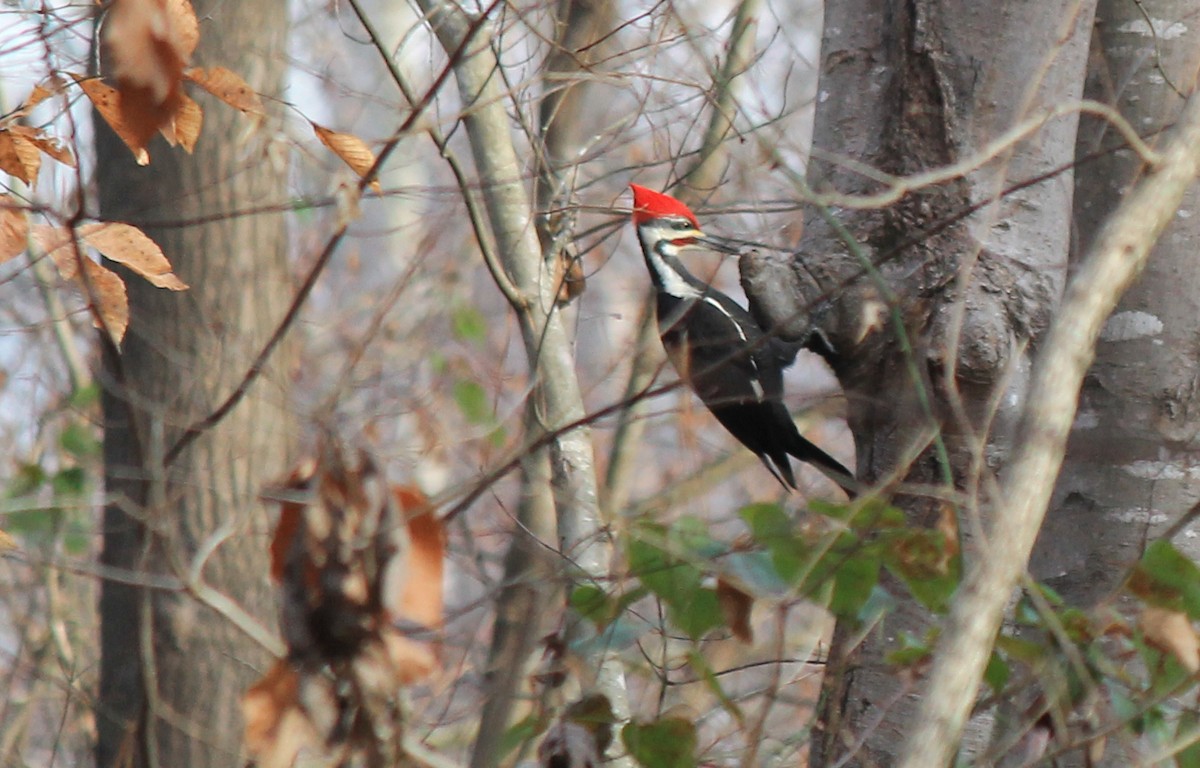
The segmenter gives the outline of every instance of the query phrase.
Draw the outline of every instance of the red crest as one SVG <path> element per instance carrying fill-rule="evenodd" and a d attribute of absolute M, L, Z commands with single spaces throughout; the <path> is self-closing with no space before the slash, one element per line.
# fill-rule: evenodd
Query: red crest
<path fill-rule="evenodd" d="M 636 226 L 651 219 L 667 216 L 681 216 L 687 219 L 699 230 L 699 224 L 694 214 L 684 203 L 673 197 L 636 184 L 629 184 L 633 194 L 633 222 Z"/>

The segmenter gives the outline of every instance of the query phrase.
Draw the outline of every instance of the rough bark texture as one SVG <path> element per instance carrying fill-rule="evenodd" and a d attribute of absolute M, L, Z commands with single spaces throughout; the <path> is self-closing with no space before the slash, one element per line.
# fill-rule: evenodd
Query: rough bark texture
<path fill-rule="evenodd" d="M 937 645 L 923 698 L 907 738 L 898 768 L 926 768 L 951 764 L 964 725 L 975 702 L 992 644 L 1013 591 L 1025 572 L 1060 469 L 1085 376 L 1092 362 L 1100 333 L 1122 295 L 1142 271 L 1155 242 L 1170 223 L 1200 170 L 1200 97 L 1193 93 L 1181 114 L 1178 126 L 1161 150 L 1161 158 L 1125 197 L 1105 224 L 1072 278 L 1037 360 L 1012 457 L 997 492 L 997 513 L 987 521 L 987 554 L 975 559 L 954 600 Z"/>
<path fill-rule="evenodd" d="M 257 497 L 264 482 L 280 477 L 289 447 L 286 375 L 276 368 L 260 379 L 230 417 L 200 439 L 164 472 L 162 456 L 189 423 L 208 414 L 237 384 L 282 313 L 290 295 L 283 219 L 278 215 L 220 216 L 283 197 L 286 170 L 267 155 L 264 132 L 242 143 L 247 117 L 200 95 L 206 120 L 194 156 L 157 142 L 151 148 L 152 164 L 140 169 L 122 143 L 104 126 L 97 126 L 98 179 L 102 217 L 139 224 L 163 249 L 190 290 L 179 294 L 157 289 L 127 273 L 132 320 L 121 353 L 107 353 L 103 370 L 106 484 L 110 502 L 105 509 L 103 563 L 132 572 L 182 577 L 219 528 L 225 533 L 201 572 L 204 580 L 268 623 L 275 612 L 267 572 L 267 516 Z M 97 716 L 97 765 L 229 766 L 238 764 L 242 729 L 237 699 L 265 661 L 264 654 L 220 616 L 184 594 L 148 591 L 106 580 L 101 593 L 101 676 Z M 193 62 L 200 66 L 223 65 L 241 73 L 256 91 L 278 96 L 282 84 L 287 16 L 275 3 L 255 0 L 239 3 L 197 2 L 202 37 Z M 205 224 L 164 224 L 204 216 Z"/>
<path fill-rule="evenodd" d="M 848 420 L 857 443 L 859 477 L 873 483 L 897 473 L 909 483 L 941 483 L 946 473 L 929 441 L 935 430 L 943 437 L 955 485 L 971 494 L 1004 462 L 1012 416 L 1020 404 L 1029 366 L 1025 351 L 1045 328 L 1064 280 L 1072 186 L 1069 174 L 1026 189 L 930 236 L 922 233 L 1011 184 L 1072 160 L 1076 119 L 1069 115 L 1057 118 L 971 174 L 905 196 L 889 208 L 845 211 L 837 216 L 878 266 L 882 283 L 862 275 L 862 266 L 821 214 L 808 217 L 805 251 L 788 261 L 755 254 L 743 257 L 743 281 L 760 320 L 795 339 L 818 328 L 834 348 L 830 360 L 848 397 Z M 817 191 L 862 194 L 885 190 L 887 181 L 857 171 L 844 162 L 861 163 L 894 176 L 906 176 L 965 160 L 1014 124 L 1080 97 L 1092 11 L 1090 3 L 1063 1 L 1019 6 L 960 2 L 841 0 L 827 3 L 810 185 Z M 825 698 L 828 731 L 818 740 L 814 764 L 833 763 L 848 751 L 847 733 L 866 739 L 850 763 L 890 765 L 916 699 L 880 661 L 880 653 L 901 629 L 922 634 L 922 611 L 905 603 L 855 656 L 839 630 Z M 903 493 L 896 497 L 916 524 L 932 525 L 939 509 L 928 497 Z M 960 525 L 967 537 L 981 526 L 978 504 L 960 508 Z M 914 351 L 908 359 L 888 309 L 897 308 Z"/>
<path fill-rule="evenodd" d="M 1161 238 L 1140 278 L 1127 292 L 1100 336 L 1094 363 L 1084 383 L 1063 469 L 1031 563 L 1032 576 L 1049 584 L 1074 605 L 1091 606 L 1111 598 L 1147 541 L 1200 499 L 1193 477 L 1199 461 L 1194 440 L 1200 424 L 1196 403 L 1197 333 L 1200 316 L 1200 284 L 1194 266 L 1200 243 L 1199 195 L 1193 186 L 1176 217 Z M 1200 37 L 1189 22 L 1200 8 L 1196 0 L 1146 2 L 1141 5 L 1101 0 L 1097 9 L 1086 96 L 1114 107 L 1145 136 L 1176 122 L 1185 100 L 1177 89 L 1190 93 L 1200 58 Z M 1075 217 L 1077 254 L 1088 251 L 1101 225 L 1144 171 L 1140 157 L 1128 149 L 1090 159 L 1090 155 L 1121 143 L 1109 124 L 1090 117 L 1081 124 L 1077 152 L 1082 162 L 1076 173 Z M 1130 765 L 1130 751 L 1110 740 L 1104 765 Z M 1196 539 L 1186 534 L 1175 543 L 1195 558 L 1200 552 Z M 1085 739 L 1083 731 L 1062 737 Z M 1073 764 L 1082 764 L 1082 756 L 1072 754 Z M 1059 681 L 1043 681 L 1050 689 Z"/>
<path fill-rule="evenodd" d="M 1200 426 L 1196 400 L 1196 375 L 1200 353 L 1195 343 L 1200 315 L 1200 278 L 1194 264 L 1200 245 L 1200 193 L 1191 190 L 1174 222 L 1158 243 L 1143 275 L 1124 297 L 1100 338 L 1095 364 L 1086 379 L 1062 477 L 1056 490 L 1055 505 L 1040 538 L 1033 565 L 1036 578 L 1045 579 L 1073 602 L 1086 605 L 1111 594 L 1153 528 L 1173 520 L 1200 498 L 1193 476 L 1198 462 L 1194 440 Z M 1189 20 L 1200 8 L 1196 0 L 1145 2 L 1141 6 L 1153 21 L 1156 38 L 1137 5 L 1104 0 L 1099 4 L 1087 96 L 1113 105 L 1143 133 L 1162 129 L 1176 121 L 1185 100 L 1173 88 L 1190 91 L 1200 59 L 1200 37 Z M 1075 215 L 1080 252 L 1090 245 L 1100 224 L 1142 173 L 1141 159 L 1124 149 L 1084 165 L 1078 170 Z M 1090 118 L 1081 128 L 1078 152 L 1081 157 L 1120 142 L 1107 125 Z"/>

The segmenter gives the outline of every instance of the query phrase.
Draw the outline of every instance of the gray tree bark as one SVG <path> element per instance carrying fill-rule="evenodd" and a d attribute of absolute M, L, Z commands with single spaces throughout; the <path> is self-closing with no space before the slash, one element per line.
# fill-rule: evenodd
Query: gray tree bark
<path fill-rule="evenodd" d="M 805 251 L 789 259 L 751 253 L 742 259 L 742 278 L 759 321 L 793 339 L 819 329 L 834 350 L 828 357 L 848 398 L 848 421 L 857 444 L 859 477 L 867 483 L 886 483 L 915 525 L 935 526 L 942 503 L 919 489 L 951 481 L 962 494 L 958 517 L 971 563 L 970 537 L 982 526 L 982 495 L 1009 452 L 1007 442 L 1028 376 L 1028 349 L 1044 330 L 1064 282 L 1072 191 L 1069 173 L 986 205 L 1002 188 L 1072 161 L 1077 116 L 1055 109 L 1080 99 L 1092 11 L 1092 3 L 1068 1 L 1024 5 L 846 0 L 827 3 L 813 155 L 807 184 L 826 201 L 842 205 L 833 217 L 814 213 L 806 223 Z M 845 626 L 836 635 L 823 701 L 824 734 L 816 739 L 813 764 L 892 764 L 914 710 L 917 695 L 882 663 L 882 653 L 902 629 L 921 636 L 929 618 L 917 605 L 903 601 L 893 616 L 856 649 Z M 965 162 L 964 174 L 901 194 L 888 208 L 846 198 L 900 189 L 896 177 L 910 177 Z M 1028 123 L 1024 139 L 998 148 L 992 143 L 1012 127 Z M 838 226 L 846 228 L 863 251 L 856 255 L 844 243 Z M 878 275 L 863 276 L 862 255 L 877 263 Z M 985 204 L 966 220 L 955 219 L 966 207 Z"/>
<path fill-rule="evenodd" d="M 1122 299 L 1099 338 L 1095 360 L 1084 383 L 1064 465 L 1030 565 L 1032 577 L 1053 587 L 1072 604 L 1087 607 L 1111 599 L 1142 547 L 1200 499 L 1193 480 L 1198 462 L 1195 443 L 1198 423 L 1195 383 L 1197 360 L 1194 343 L 1200 321 L 1200 283 L 1193 265 L 1200 245 L 1200 217 L 1195 216 L 1200 198 L 1194 186 L 1152 253 L 1144 272 Z M 1195 0 L 1130 3 L 1101 0 L 1098 6 L 1085 96 L 1113 106 L 1157 147 L 1160 131 L 1177 121 L 1200 64 L 1200 43 L 1188 20 L 1200 10 Z M 1145 171 L 1140 156 L 1127 149 L 1090 157 L 1122 143 L 1110 125 L 1098 119 L 1083 121 L 1076 149 L 1081 162 L 1076 172 L 1075 218 L 1077 253 L 1087 253 L 1102 224 Z M 1132 763 L 1128 745 L 1109 739 L 1104 765 L 1118 766 Z M 1195 539 L 1180 537 L 1176 544 L 1195 558 L 1200 555 Z M 1030 723 L 1015 722 L 1007 741 L 1018 743 Z M 1088 733 L 1058 734 L 1064 739 L 1086 740 Z M 1046 688 L 1062 690 L 1062 681 L 1042 681 Z M 1059 702 L 1047 696 L 1056 708 L 1070 708 L 1073 702 Z"/>
<path fill-rule="evenodd" d="M 263 485 L 281 475 L 292 442 L 287 410 L 288 353 L 282 352 L 230 415 L 164 468 L 162 457 L 188 425 L 210 413 L 237 385 L 284 311 L 291 294 L 282 214 L 238 216 L 237 212 L 284 196 L 287 169 L 267 152 L 268 133 L 259 132 L 243 143 L 248 118 L 213 99 L 198 96 L 205 113 L 203 130 L 193 156 L 156 141 L 150 166 L 139 168 L 120 140 L 97 119 L 97 175 L 102 217 L 139 224 L 163 249 L 190 291 L 163 292 L 126 273 L 132 317 L 122 350 L 106 349 L 102 374 L 106 487 L 109 499 L 104 515 L 102 563 L 139 579 L 162 575 L 186 581 L 200 551 L 211 549 L 198 572 L 202 579 L 258 617 L 274 616 L 272 589 L 267 577 L 268 519 L 257 497 Z M 101 660 L 96 758 L 99 766 L 230 766 L 239 762 L 242 727 L 237 701 L 266 660 L 266 654 L 219 614 L 180 591 L 155 591 L 108 579 L 101 588 Z M 224 65 L 242 74 L 254 90 L 274 97 L 280 95 L 285 64 L 287 17 L 275 3 L 254 0 L 240 3 L 196 2 L 202 37 L 193 62 L 200 66 Z"/>
<path fill-rule="evenodd" d="M 1196 353 L 1193 342 L 1200 322 L 1200 279 L 1193 265 L 1200 246 L 1200 196 L 1194 188 L 1185 199 L 1181 210 L 1156 247 L 1144 273 L 1124 297 L 1101 336 L 1095 362 L 1085 383 L 1066 461 L 1055 495 L 1055 506 L 1040 537 L 1032 566 L 1034 577 L 1046 580 L 1074 603 L 1088 605 L 1111 594 L 1146 539 L 1197 501 L 1195 436 L 1200 425 L 1195 396 Z M 1200 10 L 1196 0 L 1150 1 L 1140 5 L 1106 0 L 1099 3 L 1087 96 L 1112 105 L 1144 134 L 1159 131 L 1176 122 L 1200 62 L 1200 39 L 1187 21 Z M 1075 216 L 1080 252 L 1087 251 L 1100 225 L 1143 172 L 1141 159 L 1130 150 L 1119 150 L 1082 165 L 1077 172 Z M 1077 152 L 1083 157 L 1121 142 L 1103 121 L 1087 120 L 1081 128 Z M 1154 21 L 1153 31 L 1143 12 Z"/>

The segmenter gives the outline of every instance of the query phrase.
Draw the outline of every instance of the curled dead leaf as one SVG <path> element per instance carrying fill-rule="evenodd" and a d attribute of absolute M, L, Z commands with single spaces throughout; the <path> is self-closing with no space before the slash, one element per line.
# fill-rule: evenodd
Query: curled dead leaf
<path fill-rule="evenodd" d="M 382 750 L 390 756 L 379 764 L 395 764 L 403 749 L 403 717 L 395 705 L 397 690 L 429 676 L 438 663 L 427 632 L 441 623 L 441 582 L 444 536 L 427 500 L 413 489 L 389 489 L 379 465 L 364 451 L 348 453 L 330 436 L 318 453 L 319 459 L 303 461 L 270 496 L 284 505 L 271 545 L 271 570 L 281 587 L 281 628 L 288 647 L 288 661 L 297 676 L 298 711 L 313 728 L 323 748 L 341 750 L 343 756 L 367 750 Z M 436 594 L 413 596 L 406 585 L 414 584 Z"/>
<path fill-rule="evenodd" d="M 116 346 L 120 347 L 128 326 L 129 312 L 126 286 L 118 275 L 85 257 L 82 262 L 86 279 L 80 278 L 79 282 L 82 290 L 93 310 L 93 324 L 108 335 Z"/>
<path fill-rule="evenodd" d="M 64 144 L 59 138 L 28 129 L 29 133 L 26 137 L 30 143 L 37 147 L 40 151 L 58 162 L 73 168 L 77 166 L 75 158 L 70 148 Z"/>
<path fill-rule="evenodd" d="M 315 133 L 321 142 L 332 151 L 362 179 L 374 166 L 376 160 L 376 156 L 363 140 L 351 134 L 338 132 L 329 129 L 310 121 Z M 373 180 L 370 187 L 378 194 L 383 190 L 377 179 Z"/>
<path fill-rule="evenodd" d="M 114 0 L 102 29 L 103 43 L 107 51 L 112 71 L 122 94 L 141 93 L 146 104 L 161 108 L 172 105 L 179 88 L 183 69 L 198 42 L 198 31 L 194 11 L 186 0 Z"/>
<path fill-rule="evenodd" d="M 719 606 L 725 622 L 730 628 L 736 638 L 747 644 L 753 643 L 753 631 L 750 623 L 750 619 L 754 601 L 753 597 L 722 578 L 717 579 L 716 593 Z"/>
<path fill-rule="evenodd" d="M 193 152 L 200 133 L 203 120 L 203 113 L 199 104 L 185 94 L 181 93 L 178 108 L 168 121 L 160 130 L 165 139 L 173 146 L 177 144 L 190 154 Z"/>
<path fill-rule="evenodd" d="M 69 73 L 92 103 L 96 111 L 104 121 L 132 151 L 138 164 L 143 166 L 148 164 L 150 160 L 146 147 L 147 143 L 157 130 L 157 125 L 147 132 L 144 127 L 138 128 L 127 124 L 123 111 L 121 94 L 117 90 L 95 78 L 87 78 Z"/>
<path fill-rule="evenodd" d="M 128 302 L 125 284 L 119 276 L 89 258 L 86 253 L 76 247 L 76 242 L 69 228 L 46 225 L 32 227 L 31 236 L 38 248 L 54 262 L 60 274 L 64 279 L 76 281 L 92 309 L 94 325 L 107 333 L 116 345 L 120 346 L 128 326 Z"/>
<path fill-rule="evenodd" d="M 21 253 L 26 249 L 29 235 L 29 227 L 27 213 L 16 199 L 9 195 L 0 195 L 0 264 Z"/>
<path fill-rule="evenodd" d="M 217 66 L 206 69 L 197 67 L 184 72 L 183 76 L 230 106 L 243 112 L 257 114 L 264 114 L 265 110 L 260 96 L 236 73 L 224 67 Z"/>
<path fill-rule="evenodd" d="M 27 113 L 36 106 L 52 96 L 62 92 L 68 84 L 55 73 L 37 85 L 22 105 L 19 111 L 23 114 Z"/>

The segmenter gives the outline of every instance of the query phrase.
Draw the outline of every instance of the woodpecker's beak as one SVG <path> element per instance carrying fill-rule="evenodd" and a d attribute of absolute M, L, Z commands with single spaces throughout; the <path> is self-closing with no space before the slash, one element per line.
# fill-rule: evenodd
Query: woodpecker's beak
<path fill-rule="evenodd" d="M 723 253 L 737 255 L 742 252 L 742 246 L 738 241 L 711 235 L 701 233 L 696 238 L 697 243 L 712 250 Z"/>

